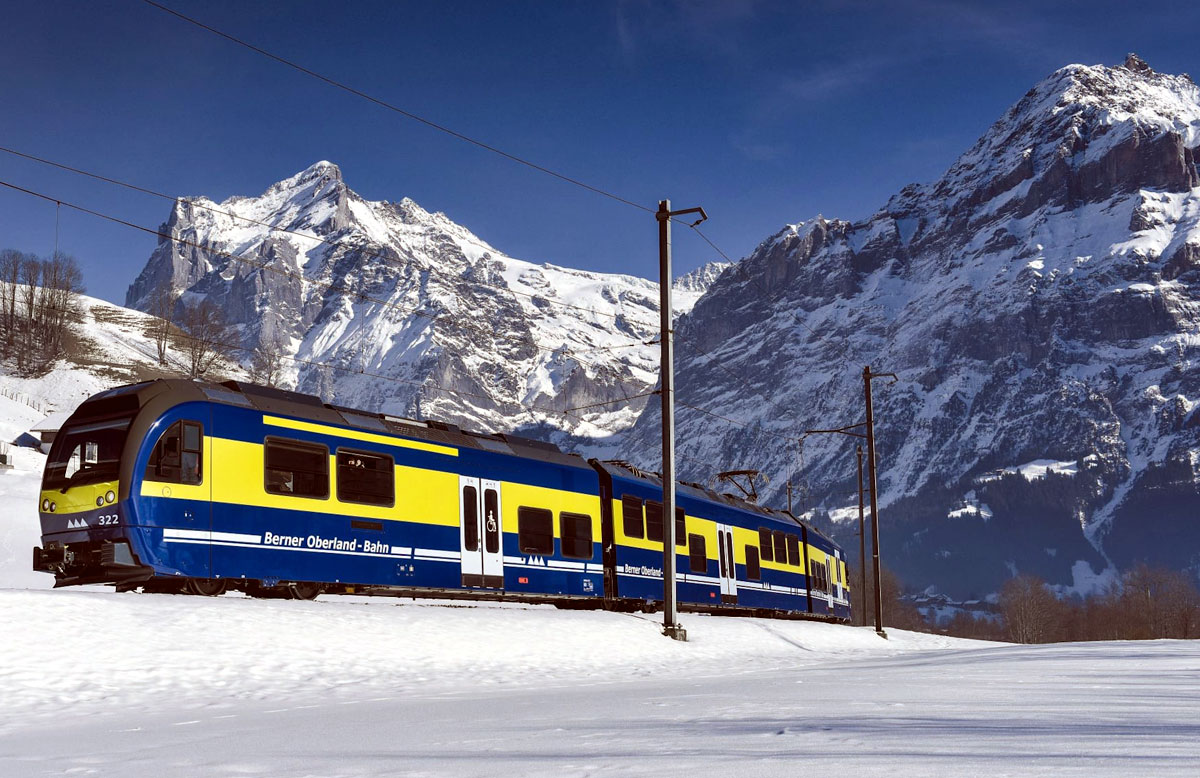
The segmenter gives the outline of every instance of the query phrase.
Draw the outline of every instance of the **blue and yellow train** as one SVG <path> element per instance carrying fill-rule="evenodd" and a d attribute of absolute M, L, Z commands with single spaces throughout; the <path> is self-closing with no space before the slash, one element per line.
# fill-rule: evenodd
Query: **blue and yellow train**
<path fill-rule="evenodd" d="M 621 462 L 586 461 L 546 443 L 508 435 L 475 434 L 444 423 L 404 419 L 329 405 L 312 396 L 249 384 L 157 380 L 109 390 L 84 401 L 57 435 L 46 465 L 40 501 L 43 546 L 34 549 L 33 569 L 55 574 L 57 586 L 105 582 L 121 588 L 217 595 L 231 588 L 262 597 L 312 598 L 321 593 L 518 599 L 575 607 L 652 610 L 662 604 L 663 517 L 660 479 Z M 792 516 L 686 483 L 678 485 L 675 526 L 680 609 L 850 619 L 844 553 L 834 542 Z"/>

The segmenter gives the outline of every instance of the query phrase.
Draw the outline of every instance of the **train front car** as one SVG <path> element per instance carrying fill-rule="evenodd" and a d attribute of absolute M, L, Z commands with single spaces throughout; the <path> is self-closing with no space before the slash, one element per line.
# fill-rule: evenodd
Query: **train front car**
<path fill-rule="evenodd" d="M 132 515 L 131 499 L 132 477 L 131 459 L 141 439 L 134 432 L 146 401 L 157 392 L 154 382 L 117 388 L 91 397 L 74 412 L 56 436 L 46 463 L 39 503 L 43 545 L 33 549 L 33 570 L 54 574 L 57 586 L 99 583 L 135 586 L 153 575 L 152 569 L 142 562 L 141 549 L 130 531 Z"/>

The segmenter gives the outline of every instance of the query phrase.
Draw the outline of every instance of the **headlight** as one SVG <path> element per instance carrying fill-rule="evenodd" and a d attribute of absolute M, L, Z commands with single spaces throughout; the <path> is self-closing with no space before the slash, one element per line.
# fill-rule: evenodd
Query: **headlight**
<path fill-rule="evenodd" d="M 101 496 L 97 496 L 96 501 L 96 505 L 101 508 L 104 504 L 104 498 Z"/>
<path fill-rule="evenodd" d="M 54 512 L 56 511 L 56 503 L 52 501 L 49 505 L 49 511 L 53 513 Z"/>
<path fill-rule="evenodd" d="M 49 512 L 50 508 L 50 503 L 49 499 L 43 499 L 41 506 L 42 512 Z"/>
<path fill-rule="evenodd" d="M 108 490 L 104 496 L 105 501 L 108 503 L 112 503 L 115 499 L 115 494 L 112 490 Z"/>

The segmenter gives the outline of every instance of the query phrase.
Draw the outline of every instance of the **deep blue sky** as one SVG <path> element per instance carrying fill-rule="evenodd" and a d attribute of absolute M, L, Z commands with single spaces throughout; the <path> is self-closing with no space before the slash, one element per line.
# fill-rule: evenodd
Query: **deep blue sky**
<path fill-rule="evenodd" d="M 1200 73 L 1200 10 L 1188 3 L 1048 3 L 658 2 L 210 2 L 163 0 L 170 6 L 414 112 L 651 207 L 668 196 L 676 207 L 705 206 L 709 235 L 737 258 L 783 225 L 816 215 L 856 218 L 870 214 L 905 183 L 934 179 L 1036 81 L 1068 62 L 1116 64 L 1134 50 L 1161 71 Z M 339 163 L 349 186 L 370 199 L 412 198 L 430 210 L 441 210 L 511 256 L 597 270 L 657 275 L 654 217 L 577 189 L 427 129 L 197 29 L 136 0 L 9 2 L 0 16 L 0 144 L 175 194 L 252 194 L 322 158 Z M 63 209 L 59 245 L 81 260 L 90 293 L 118 302 L 154 246 L 154 238 Z M 0 178 L 154 227 L 167 218 L 170 203 L 69 176 L 0 153 Z M 54 242 L 54 207 L 4 190 L 0 194 L 0 246 L 48 254 Z M 676 268 L 682 272 L 717 257 L 693 236 L 676 232 Z"/>

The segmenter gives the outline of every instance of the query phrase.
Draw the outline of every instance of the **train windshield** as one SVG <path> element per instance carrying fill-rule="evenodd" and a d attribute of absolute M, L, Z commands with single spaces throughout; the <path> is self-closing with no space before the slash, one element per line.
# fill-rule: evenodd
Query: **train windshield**
<path fill-rule="evenodd" d="M 67 426 L 55 438 L 44 474 L 43 489 L 65 489 L 69 487 L 115 480 L 119 475 L 119 463 L 132 417 L 127 417 Z"/>

